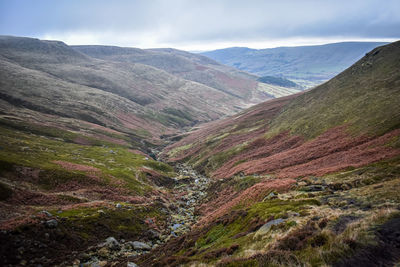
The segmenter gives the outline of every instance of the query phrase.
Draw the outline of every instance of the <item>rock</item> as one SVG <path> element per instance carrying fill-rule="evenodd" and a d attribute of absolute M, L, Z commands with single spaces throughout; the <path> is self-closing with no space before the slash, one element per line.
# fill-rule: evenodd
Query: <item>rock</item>
<path fill-rule="evenodd" d="M 50 217 L 54 216 L 49 212 L 45 210 L 41 211 L 41 213 L 42 213 L 49 217 Z"/>
<path fill-rule="evenodd" d="M 109 247 L 102 247 L 101 249 L 97 251 L 97 253 L 100 257 L 107 258 L 108 258 L 108 257 L 110 253 L 109 249 L 107 248 Z"/>
<path fill-rule="evenodd" d="M 325 190 L 325 186 L 321 185 L 310 185 L 303 188 L 303 190 L 307 192 L 325 191 L 323 190 Z"/>
<path fill-rule="evenodd" d="M 131 242 L 133 241 L 128 241 L 130 242 L 126 242 L 128 243 L 134 248 L 132 249 L 139 250 L 151 250 L 151 247 L 147 244 L 143 242 L 137 241 Z"/>
<path fill-rule="evenodd" d="M 98 262 L 98 265 L 101 267 L 102 267 L 106 266 L 108 262 L 106 261 L 102 261 Z"/>
<path fill-rule="evenodd" d="M 114 250 L 118 250 L 120 247 L 120 245 L 118 241 L 113 237 L 108 237 L 104 243 L 99 246 L 105 247 L 109 247 L 107 248 Z"/>
<path fill-rule="evenodd" d="M 172 226 L 172 230 L 175 230 L 181 227 L 183 225 L 181 224 L 175 224 Z"/>
<path fill-rule="evenodd" d="M 297 183 L 299 187 L 300 186 L 305 186 L 308 184 L 304 181 L 301 181 Z"/>
<path fill-rule="evenodd" d="M 46 221 L 45 224 L 47 228 L 55 228 L 59 225 L 58 224 L 57 220 L 53 219 Z"/>
<path fill-rule="evenodd" d="M 105 212 L 102 210 L 100 210 L 96 211 L 99 213 L 100 217 L 105 215 Z"/>
<path fill-rule="evenodd" d="M 117 203 L 115 207 L 118 208 L 122 208 L 122 205 L 119 203 Z"/>
<path fill-rule="evenodd" d="M 256 233 L 254 236 L 255 237 L 259 236 L 260 235 L 264 235 L 269 232 L 269 231 L 273 225 L 278 225 L 286 221 L 286 219 L 278 218 L 279 219 L 272 220 L 263 225 Z"/>
<path fill-rule="evenodd" d="M 263 201 L 268 200 L 275 199 L 279 196 L 275 193 L 273 192 L 269 193 L 263 200 Z"/>
<path fill-rule="evenodd" d="M 152 229 L 150 229 L 149 231 L 148 229 L 148 235 L 151 237 L 149 238 L 156 239 L 160 239 L 160 233 Z"/>
<path fill-rule="evenodd" d="M 91 256 L 88 254 L 84 252 L 83 252 L 79 254 L 78 258 L 82 260 L 80 261 L 85 261 L 83 262 L 90 260 Z"/>
<path fill-rule="evenodd" d="M 135 263 L 131 262 L 128 262 L 127 265 L 127 267 L 138 267 Z"/>

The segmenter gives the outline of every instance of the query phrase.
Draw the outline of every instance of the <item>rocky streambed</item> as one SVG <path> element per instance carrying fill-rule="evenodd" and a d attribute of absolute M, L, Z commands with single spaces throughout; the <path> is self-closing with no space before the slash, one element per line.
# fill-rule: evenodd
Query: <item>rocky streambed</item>
<path fill-rule="evenodd" d="M 182 164 L 177 164 L 175 168 L 177 175 L 174 177 L 175 185 L 171 192 L 174 196 L 168 205 L 168 209 L 164 209 L 167 219 L 164 229 L 159 229 L 159 231 L 153 230 L 148 231 L 152 237 L 150 241 L 117 239 L 111 236 L 96 246 L 89 247 L 86 252 L 75 255 L 76 259 L 73 263 L 74 266 L 121 266 L 121 260 L 129 258 L 134 260 L 126 262 L 128 266 L 136 266 L 134 258 L 143 254 L 150 253 L 154 249 L 169 241 L 172 238 L 182 235 L 191 230 L 192 226 L 197 222 L 197 218 L 195 214 L 195 209 L 205 196 L 210 183 L 210 178 L 204 176 L 199 174 L 189 166 Z M 124 208 L 122 204 L 117 204 L 115 208 Z M 152 224 L 151 219 L 148 223 Z"/>

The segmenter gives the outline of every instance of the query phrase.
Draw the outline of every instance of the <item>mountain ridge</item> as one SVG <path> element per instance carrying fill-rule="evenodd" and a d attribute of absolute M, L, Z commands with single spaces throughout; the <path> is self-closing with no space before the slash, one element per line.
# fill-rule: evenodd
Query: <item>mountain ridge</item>
<path fill-rule="evenodd" d="M 240 48 L 228 48 L 200 53 L 203 55 L 208 56 L 221 63 L 244 70 L 259 76 L 281 76 L 290 80 L 297 82 L 306 87 L 311 87 L 321 83 L 331 78 L 348 67 L 362 57 L 368 51 L 380 45 L 388 44 L 384 42 L 341 42 L 322 45 L 318 45 L 287 47 L 281 47 L 262 49 Z"/>

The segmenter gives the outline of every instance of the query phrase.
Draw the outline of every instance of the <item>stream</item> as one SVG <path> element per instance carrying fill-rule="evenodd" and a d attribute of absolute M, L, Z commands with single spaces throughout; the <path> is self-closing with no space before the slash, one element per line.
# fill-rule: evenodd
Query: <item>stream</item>
<path fill-rule="evenodd" d="M 166 227 L 159 232 L 152 230 L 155 236 L 155 240 L 146 242 L 138 241 L 133 241 L 117 240 L 113 237 L 107 238 L 104 243 L 99 244 L 87 254 L 87 259 L 74 262 L 74 266 L 86 266 L 97 267 L 117 263 L 121 258 L 138 256 L 143 254 L 150 253 L 154 249 L 166 243 L 172 238 L 182 235 L 190 231 L 192 226 L 196 223 L 198 218 L 195 214 L 195 209 L 206 196 L 206 193 L 211 181 L 211 179 L 198 173 L 189 166 L 179 163 L 175 165 L 175 171 L 177 175 L 173 178 L 176 184 L 171 191 L 174 195 L 176 201 L 169 203 L 169 208 L 164 210 L 167 216 L 167 222 Z M 128 266 L 133 267 L 138 265 L 132 262 L 128 262 Z"/>

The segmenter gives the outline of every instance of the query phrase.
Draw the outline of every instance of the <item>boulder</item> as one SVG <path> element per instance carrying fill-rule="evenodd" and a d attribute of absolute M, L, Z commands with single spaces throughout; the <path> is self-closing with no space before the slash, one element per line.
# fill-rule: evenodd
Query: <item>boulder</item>
<path fill-rule="evenodd" d="M 148 234 L 150 238 L 154 240 L 155 239 L 160 239 L 160 233 L 152 229 L 150 229 L 149 231 L 148 229 Z"/>
<path fill-rule="evenodd" d="M 264 201 L 278 198 L 278 195 L 276 193 L 272 192 L 268 194 L 263 200 Z"/>
<path fill-rule="evenodd" d="M 55 228 L 59 225 L 58 224 L 57 220 L 53 219 L 46 221 L 45 224 L 47 228 Z"/>
<path fill-rule="evenodd" d="M 118 241 L 113 237 L 108 237 L 105 242 L 101 245 L 101 246 L 105 247 L 103 246 L 110 248 L 108 249 L 117 250 L 120 248 L 120 245 Z"/>
<path fill-rule="evenodd" d="M 257 231 L 254 237 L 256 237 L 260 235 L 264 235 L 269 232 L 269 231 L 273 225 L 278 225 L 286 221 L 286 219 L 278 218 L 279 219 L 272 220 L 266 223 L 258 230 Z"/>
<path fill-rule="evenodd" d="M 131 242 L 133 241 L 130 241 L 126 243 L 129 243 L 134 250 L 151 250 L 151 247 L 147 244 L 143 242 L 137 241 Z"/>
<path fill-rule="evenodd" d="M 50 217 L 54 216 L 49 212 L 45 210 L 41 211 L 41 213 L 42 213 L 49 217 Z"/>

